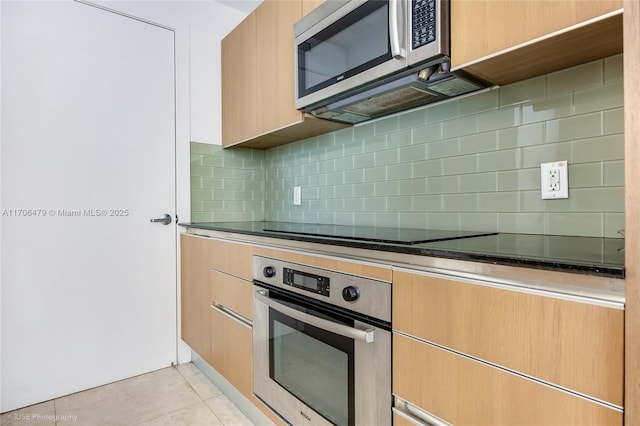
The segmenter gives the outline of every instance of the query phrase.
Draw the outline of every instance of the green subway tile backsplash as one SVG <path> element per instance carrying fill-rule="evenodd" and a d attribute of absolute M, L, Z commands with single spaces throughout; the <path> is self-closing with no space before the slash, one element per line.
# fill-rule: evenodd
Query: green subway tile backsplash
<path fill-rule="evenodd" d="M 624 226 L 624 165 L 622 56 L 613 57 L 473 95 L 423 107 L 335 132 L 262 151 L 232 148 L 192 143 L 192 220 L 269 220 L 319 223 L 372 225 L 569 235 L 620 237 L 617 231 Z M 569 200 L 540 200 L 540 162 L 569 161 Z M 292 186 L 302 186 L 302 205 L 294 206 L 292 202 Z"/>
<path fill-rule="evenodd" d="M 263 151 L 244 149 L 223 150 L 220 146 L 200 143 L 191 142 L 191 191 L 192 221 L 197 222 L 222 221 L 243 221 L 264 220 L 265 169 L 264 164 L 265 155 Z"/>

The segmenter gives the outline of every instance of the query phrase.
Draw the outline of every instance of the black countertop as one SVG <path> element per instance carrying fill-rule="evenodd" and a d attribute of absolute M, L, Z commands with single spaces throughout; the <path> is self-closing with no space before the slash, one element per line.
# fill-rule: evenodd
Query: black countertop
<path fill-rule="evenodd" d="M 279 222 L 208 222 L 204 223 L 181 223 L 180 225 L 189 228 L 236 233 L 267 237 L 384 251 L 513 266 L 578 273 L 624 279 L 624 239 L 499 233 L 429 230 L 416 229 L 307 224 Z"/>

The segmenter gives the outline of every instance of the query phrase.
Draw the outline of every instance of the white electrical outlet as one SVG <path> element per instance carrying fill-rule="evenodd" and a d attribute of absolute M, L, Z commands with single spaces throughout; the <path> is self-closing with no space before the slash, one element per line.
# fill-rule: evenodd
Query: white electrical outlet
<path fill-rule="evenodd" d="M 296 205 L 301 205 L 301 187 L 299 186 L 295 186 L 293 189 L 293 204 Z"/>
<path fill-rule="evenodd" d="M 567 161 L 557 161 L 559 162 L 543 163 L 541 165 L 541 195 L 542 199 L 561 199 L 568 198 L 568 165 Z"/>

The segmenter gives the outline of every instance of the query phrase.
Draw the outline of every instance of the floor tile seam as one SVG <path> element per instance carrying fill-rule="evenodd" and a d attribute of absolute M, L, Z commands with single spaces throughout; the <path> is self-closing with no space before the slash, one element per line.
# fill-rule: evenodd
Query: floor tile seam
<path fill-rule="evenodd" d="M 185 380 L 203 402 L 207 401 L 205 399 L 196 388 L 194 384 L 190 380 L 187 376 L 185 376 L 178 368 L 178 372 L 185 378 Z M 208 381 L 215 387 L 218 392 L 218 393 L 208 398 L 207 400 L 223 394 L 217 386 L 211 382 L 210 381 L 205 375 L 201 376 Z M 193 374 L 188 376 L 193 377 L 197 375 L 197 373 Z"/>
<path fill-rule="evenodd" d="M 213 414 L 216 418 L 221 426 L 226 426 L 226 425 L 223 421 L 218 415 L 214 409 L 207 403 L 207 401 L 211 401 L 218 398 L 222 395 L 225 395 L 221 393 L 221 394 L 209 398 L 205 401 L 204 402 L 207 407 Z"/>

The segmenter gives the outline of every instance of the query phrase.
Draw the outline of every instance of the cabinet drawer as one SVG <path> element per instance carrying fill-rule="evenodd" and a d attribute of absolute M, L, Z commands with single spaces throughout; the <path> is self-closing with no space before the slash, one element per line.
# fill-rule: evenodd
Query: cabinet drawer
<path fill-rule="evenodd" d="M 252 283 L 224 273 L 215 270 L 211 270 L 211 299 L 217 303 L 221 304 L 235 312 L 249 319 L 252 319 L 252 300 L 253 296 L 252 287 Z"/>
<path fill-rule="evenodd" d="M 225 273 L 250 281 L 252 280 L 252 246 L 240 243 L 214 239 L 210 239 L 211 248 L 210 249 L 210 267 Z"/>
<path fill-rule="evenodd" d="M 436 277 L 395 271 L 393 286 L 393 324 L 395 329 L 431 342 L 608 402 L 619 406 L 623 406 L 623 364 L 624 310 L 450 280 Z"/>
<path fill-rule="evenodd" d="M 468 358 L 449 352 L 401 335 L 393 334 L 393 393 L 452 424 L 501 425 L 622 425 L 622 412 Z"/>
<path fill-rule="evenodd" d="M 214 309 L 211 309 L 211 333 L 212 338 L 210 359 L 205 360 L 211 365 L 245 396 L 251 399 L 253 394 L 252 388 L 253 378 L 253 370 L 252 329 L 246 325 L 241 323 Z"/>

